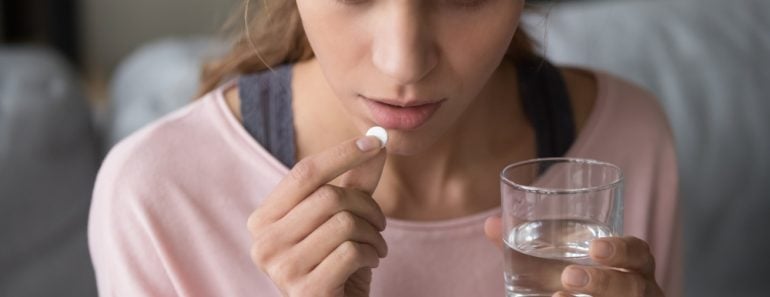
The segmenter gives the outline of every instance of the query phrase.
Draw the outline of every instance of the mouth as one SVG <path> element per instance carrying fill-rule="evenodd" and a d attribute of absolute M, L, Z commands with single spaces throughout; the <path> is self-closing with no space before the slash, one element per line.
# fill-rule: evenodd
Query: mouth
<path fill-rule="evenodd" d="M 398 105 L 394 100 L 378 99 L 372 99 L 362 96 L 359 97 L 363 99 L 369 110 L 374 122 L 378 125 L 386 129 L 413 130 L 418 128 L 426 123 L 441 106 L 446 99 L 429 101 L 417 101 L 404 105 Z"/>

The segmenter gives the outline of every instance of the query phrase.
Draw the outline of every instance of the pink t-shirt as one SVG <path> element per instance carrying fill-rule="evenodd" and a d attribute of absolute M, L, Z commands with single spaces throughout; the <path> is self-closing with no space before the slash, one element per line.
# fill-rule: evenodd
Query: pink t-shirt
<path fill-rule="evenodd" d="M 220 88 L 186 107 L 163 118 L 129 137 L 112 149 L 102 166 L 95 187 L 89 222 L 89 243 L 101 296 L 282 296 L 271 280 L 252 263 L 249 254 L 251 238 L 246 226 L 247 217 L 289 170 L 253 139 L 229 110 Z M 599 92 L 592 115 L 566 156 L 599 159 L 619 165 L 625 174 L 625 233 L 648 240 L 656 257 L 658 281 L 671 296 L 680 296 L 680 245 L 677 194 L 677 170 L 672 138 L 666 119 L 654 97 L 638 88 L 605 74 L 597 73 Z M 471 216 L 442 221 L 418 222 L 389 219 L 384 234 L 390 253 L 374 271 L 370 296 L 504 296 L 503 253 L 485 239 L 483 225 L 486 218 L 501 212 L 497 207 Z"/>

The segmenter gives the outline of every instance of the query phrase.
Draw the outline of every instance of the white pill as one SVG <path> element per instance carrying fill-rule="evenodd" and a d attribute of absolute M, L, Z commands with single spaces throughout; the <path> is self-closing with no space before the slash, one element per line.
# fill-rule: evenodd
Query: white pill
<path fill-rule="evenodd" d="M 388 136 L 387 131 L 383 128 L 378 126 L 374 126 L 369 129 L 366 133 L 367 136 L 373 136 L 377 137 L 380 141 L 381 143 L 381 147 L 385 147 L 386 144 L 388 140 Z"/>

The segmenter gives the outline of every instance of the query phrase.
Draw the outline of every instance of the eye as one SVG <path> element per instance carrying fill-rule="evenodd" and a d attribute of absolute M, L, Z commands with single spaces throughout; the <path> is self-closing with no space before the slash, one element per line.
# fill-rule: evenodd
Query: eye
<path fill-rule="evenodd" d="M 369 0 L 337 0 L 335 1 L 339 4 L 346 5 L 357 5 L 362 4 L 368 1 Z"/>
<path fill-rule="evenodd" d="M 446 0 L 447 3 L 451 5 L 461 8 L 469 9 L 473 9 L 481 7 L 483 4 L 487 2 L 487 0 Z"/>

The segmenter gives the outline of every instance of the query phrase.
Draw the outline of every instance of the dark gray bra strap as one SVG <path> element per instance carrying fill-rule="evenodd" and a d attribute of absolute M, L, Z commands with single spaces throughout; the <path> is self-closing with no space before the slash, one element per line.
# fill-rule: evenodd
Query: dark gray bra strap
<path fill-rule="evenodd" d="M 241 113 L 245 129 L 278 160 L 289 168 L 293 167 L 295 161 L 295 148 L 291 85 L 291 65 L 284 65 L 273 69 L 275 73 L 269 70 L 241 76 L 238 82 L 241 105 Z"/>
<path fill-rule="evenodd" d="M 526 115 L 535 129 L 538 157 L 542 158 L 551 157 L 560 157 L 565 155 L 574 142 L 576 131 L 572 106 L 564 80 L 559 69 L 544 59 L 535 59 L 517 64 L 519 80 L 519 87 L 522 100 L 522 105 Z"/>

